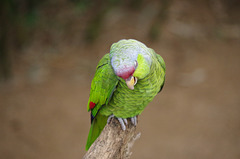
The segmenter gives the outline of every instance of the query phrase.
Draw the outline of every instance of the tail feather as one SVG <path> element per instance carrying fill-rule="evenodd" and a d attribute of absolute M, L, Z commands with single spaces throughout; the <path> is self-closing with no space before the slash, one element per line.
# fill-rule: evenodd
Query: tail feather
<path fill-rule="evenodd" d="M 94 119 L 93 118 L 89 133 L 86 146 L 86 150 L 88 150 L 92 144 L 98 137 L 105 126 L 107 122 L 108 117 L 100 114 L 99 112 Z"/>

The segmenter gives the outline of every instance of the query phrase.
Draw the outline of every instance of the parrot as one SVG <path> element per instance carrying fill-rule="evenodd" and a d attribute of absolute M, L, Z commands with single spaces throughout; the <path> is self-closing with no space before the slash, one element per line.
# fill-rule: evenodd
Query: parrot
<path fill-rule="evenodd" d="M 136 127 L 137 123 L 137 116 L 141 114 L 144 109 L 163 88 L 165 81 L 165 63 L 162 57 L 152 49 L 147 47 L 146 45 L 139 41 L 134 39 L 124 39 L 112 44 L 110 48 L 110 52 L 104 55 L 97 65 L 95 74 L 92 81 L 87 109 L 90 113 L 91 119 L 91 125 L 88 137 L 87 139 L 86 150 L 88 150 L 92 144 L 98 137 L 105 126 L 113 117 L 117 118 L 121 126 L 122 130 L 126 130 L 127 120 L 128 118 Z"/>

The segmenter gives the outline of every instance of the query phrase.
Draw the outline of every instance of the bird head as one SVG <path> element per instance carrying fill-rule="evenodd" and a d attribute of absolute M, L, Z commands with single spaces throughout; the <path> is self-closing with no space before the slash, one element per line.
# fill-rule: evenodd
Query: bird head
<path fill-rule="evenodd" d="M 147 76 L 150 71 L 151 63 L 151 54 L 148 48 L 142 43 L 136 40 L 131 39 L 127 40 L 124 39 L 119 41 L 111 46 L 110 52 L 110 56 L 111 64 L 113 68 L 116 75 L 121 78 L 125 81 L 129 89 L 134 89 L 134 85 L 136 85 L 138 80 L 142 79 Z"/>

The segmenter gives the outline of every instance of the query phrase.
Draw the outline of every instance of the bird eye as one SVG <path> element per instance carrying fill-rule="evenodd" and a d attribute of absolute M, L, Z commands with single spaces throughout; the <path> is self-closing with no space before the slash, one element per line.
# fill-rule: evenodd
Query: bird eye
<path fill-rule="evenodd" d="M 134 63 L 135 69 L 138 65 L 137 61 L 136 60 Z"/>
<path fill-rule="evenodd" d="M 135 86 L 137 82 L 137 78 L 135 77 L 134 77 L 134 84 Z"/>

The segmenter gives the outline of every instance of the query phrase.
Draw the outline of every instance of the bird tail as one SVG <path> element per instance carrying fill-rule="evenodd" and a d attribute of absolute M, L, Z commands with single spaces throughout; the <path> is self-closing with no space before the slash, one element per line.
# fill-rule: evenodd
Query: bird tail
<path fill-rule="evenodd" d="M 88 150 L 92 144 L 98 137 L 105 126 L 107 122 L 108 117 L 100 114 L 99 112 L 92 121 L 88 137 L 86 146 L 86 150 Z"/>

